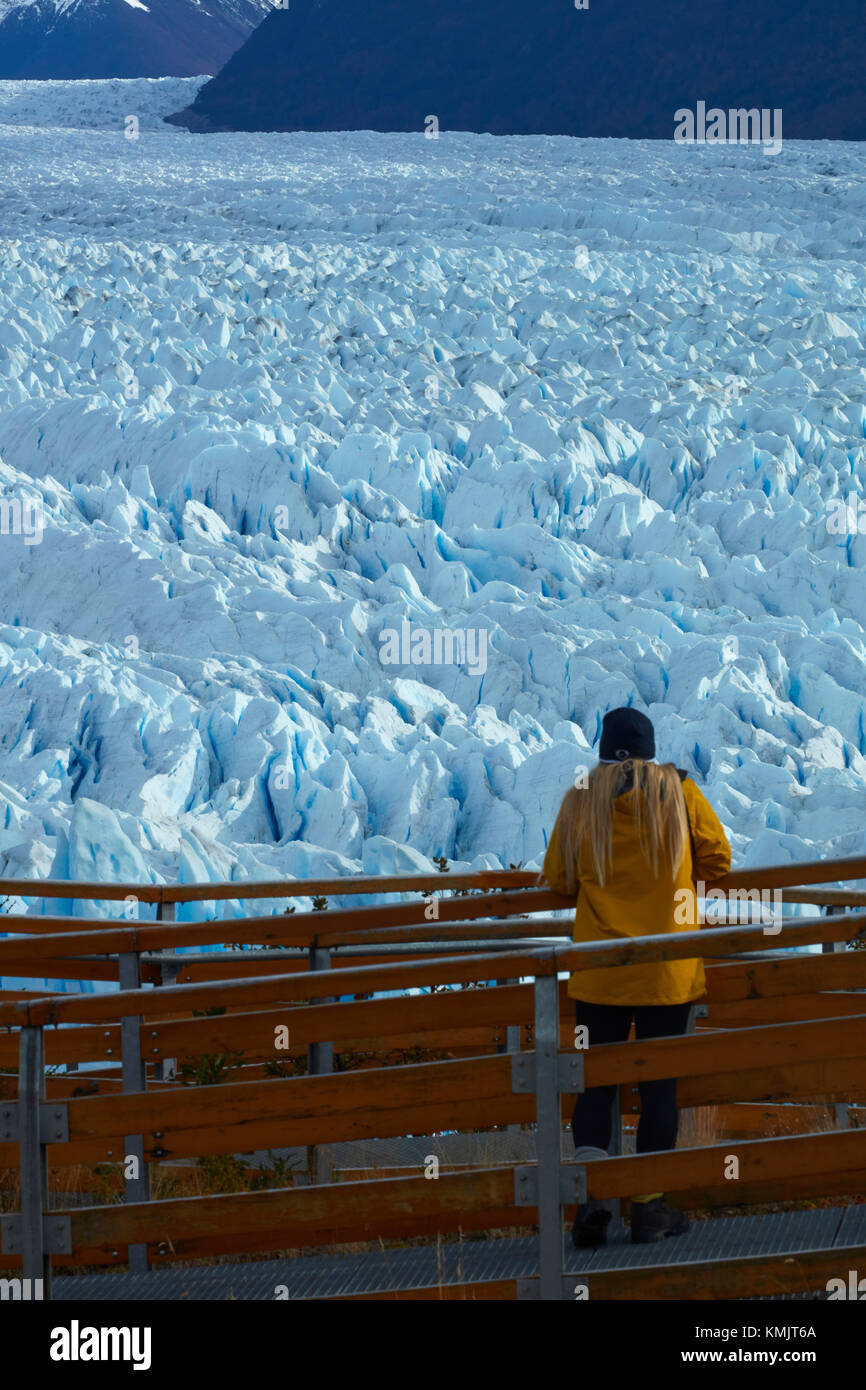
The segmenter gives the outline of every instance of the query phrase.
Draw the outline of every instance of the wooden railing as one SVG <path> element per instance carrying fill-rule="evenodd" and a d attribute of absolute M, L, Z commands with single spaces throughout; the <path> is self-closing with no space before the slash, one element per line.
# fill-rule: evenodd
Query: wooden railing
<path fill-rule="evenodd" d="M 562 1269 L 562 1223 L 581 1194 L 616 1199 L 662 1189 L 687 1206 L 728 1205 L 732 1191 L 720 1165 L 732 1143 L 561 1166 L 559 1137 L 577 1089 L 618 1084 L 622 1111 L 630 1113 L 635 1082 L 677 1075 L 681 1107 L 798 1101 L 811 1109 L 866 1099 L 866 950 L 791 956 L 792 945 L 846 946 L 866 931 L 866 912 L 842 911 L 866 904 L 866 893 L 807 892 L 802 885 L 866 878 L 866 859 L 734 873 L 720 887 L 783 889 L 786 902 L 822 901 L 836 916 L 788 919 L 771 935 L 760 925 L 739 925 L 600 944 L 566 945 L 567 921 L 520 916 L 573 906 L 522 873 L 202 886 L 197 899 L 480 889 L 476 896 L 439 899 L 439 921 L 426 922 L 423 902 L 205 923 L 122 923 L 16 916 L 2 922 L 22 939 L 0 941 L 0 972 L 25 977 L 111 978 L 85 973 L 111 965 L 137 985 L 111 994 L 21 997 L 0 1002 L 0 1067 L 19 1067 L 0 1103 L 0 1167 L 20 1168 L 21 1213 L 3 1218 L 1 1264 L 50 1281 L 51 1264 L 150 1265 L 194 1257 L 508 1227 L 539 1226 L 539 1296 L 572 1296 Z M 445 1173 L 436 1182 L 408 1177 L 159 1201 L 149 1201 L 148 1170 L 153 1163 L 357 1139 L 536 1123 L 538 1162 Z M 709 1029 L 684 1037 L 576 1050 L 560 972 L 687 957 L 707 957 Z M 856 1193 L 866 1177 L 866 1129 L 737 1141 L 739 1203 Z M 123 1205 L 48 1212 L 47 1166 L 119 1162 L 132 1156 L 139 1164 Z M 224 952 L 239 977 L 170 984 L 151 952 L 228 943 L 266 943 L 304 952 L 295 960 L 246 960 L 247 952 Z M 245 1055 L 236 1081 L 185 1088 L 148 1072 L 148 1065 L 224 1050 Z M 129 898 L 165 906 L 191 897 L 188 888 L 39 884 L 40 897 Z M 450 1051 L 450 1058 L 334 1073 L 331 1051 L 339 1043 L 343 1052 L 408 1047 Z M 594 1275 L 593 1296 L 654 1296 L 639 1290 L 676 1286 L 675 1274 L 619 1270 L 618 1294 Z M 97 1082 L 101 1093 L 74 1097 L 91 1073 L 45 1079 L 45 1064 L 117 1063 L 122 1057 L 122 1092 L 108 1073 Z M 262 1064 L 303 1050 L 316 1063 L 305 1076 L 263 1079 Z M 765 1288 L 769 1263 L 745 1264 L 740 1296 Z M 488 987 L 384 998 L 381 993 L 460 984 Z M 349 965 L 314 970 L 345 947 L 364 953 Z M 451 954 L 455 945 L 481 940 L 496 948 Z M 274 1049 L 279 1028 L 287 1028 L 295 1048 Z M 814 1278 L 824 1254 L 814 1255 L 803 1278 Z M 196 975 L 195 957 L 186 956 L 180 970 Z"/>

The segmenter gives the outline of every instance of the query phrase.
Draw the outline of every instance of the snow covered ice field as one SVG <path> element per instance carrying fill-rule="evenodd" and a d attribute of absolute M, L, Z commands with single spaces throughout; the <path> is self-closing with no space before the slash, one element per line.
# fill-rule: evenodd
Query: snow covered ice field
<path fill-rule="evenodd" d="M 634 701 L 655 719 L 660 754 L 689 769 L 719 811 L 741 865 L 866 851 L 863 786 L 866 769 L 866 536 L 857 531 L 856 503 L 866 486 L 865 150 L 856 144 L 788 143 L 772 158 L 758 147 L 455 135 L 190 135 L 157 119 L 189 103 L 199 79 L 160 81 L 0 84 L 0 865 L 4 876 L 184 881 L 431 869 L 438 854 L 469 868 L 538 864 L 562 794 L 591 752 L 606 709 Z M 383 665 L 379 634 L 407 620 L 416 628 L 485 631 L 484 663 Z M 268 905 L 229 903 L 228 913 L 269 911 Z M 126 139 L 127 116 L 139 115 L 139 139 Z"/>

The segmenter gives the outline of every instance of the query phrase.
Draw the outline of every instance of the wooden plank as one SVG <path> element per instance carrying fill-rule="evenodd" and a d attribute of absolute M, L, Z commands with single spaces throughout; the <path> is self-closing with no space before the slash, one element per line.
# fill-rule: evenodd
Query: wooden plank
<path fill-rule="evenodd" d="M 510 952 L 480 953 L 421 962 L 402 962 L 395 966 L 350 968 L 292 976 L 284 975 L 262 980 L 229 981 L 217 986 L 201 985 L 166 986 L 156 991 L 147 991 L 145 1008 L 152 1018 L 182 1009 L 204 1008 L 232 1004 L 253 1004 L 291 999 L 299 1001 L 337 994 L 360 994 L 374 991 L 515 978 L 528 974 L 551 975 L 556 969 L 552 948 L 543 947 Z M 109 1021 L 142 1011 L 142 997 L 138 991 L 123 991 L 107 996 L 49 999 L 33 1004 L 24 1003 L 0 1005 L 0 1026 Z"/>
<path fill-rule="evenodd" d="M 490 917 L 503 919 L 465 928 L 465 936 L 505 936 L 527 932 L 532 923 L 519 920 L 523 914 L 554 910 L 562 904 L 560 896 L 546 889 L 531 888 L 515 892 L 480 894 L 469 897 L 436 896 L 437 918 L 432 921 L 424 915 L 429 897 L 421 897 L 417 902 L 384 907 L 376 906 L 351 910 L 331 910 L 326 914 L 309 914 L 320 946 L 330 946 L 340 942 L 362 944 L 367 941 L 446 939 L 455 929 L 455 925 Z M 420 936 L 399 934 L 408 929 L 420 932 Z M 519 919 L 514 922 L 506 920 L 515 916 Z M 447 892 L 447 883 L 442 891 Z"/>
<path fill-rule="evenodd" d="M 769 937 L 762 926 L 739 925 L 722 927 L 706 927 L 693 931 L 676 931 L 597 944 L 593 942 L 576 944 L 568 947 L 555 948 L 558 969 L 576 971 L 609 966 L 696 958 L 719 957 L 744 951 L 778 950 L 821 943 L 850 942 L 866 931 L 866 913 L 850 913 L 827 918 L 792 919 L 781 925 L 778 933 Z"/>
<path fill-rule="evenodd" d="M 104 1097 L 70 1102 L 68 1110 L 70 1141 L 141 1132 L 168 1135 L 177 1130 L 220 1127 L 234 1131 L 230 1142 L 243 1149 L 243 1128 L 271 1118 L 297 1125 L 316 1126 L 323 1121 L 331 1138 L 357 1136 L 356 1122 L 364 1120 L 364 1133 L 375 1133 L 376 1126 L 421 1107 L 454 1104 L 499 1099 L 505 1112 L 510 1102 L 527 1100 L 526 1093 L 515 1097 L 511 1090 L 511 1058 L 504 1055 L 462 1061 L 413 1064 L 361 1073 L 353 1072 L 248 1083 L 234 1082 L 155 1093 L 131 1093 L 121 1097 Z M 347 1127 L 345 1135 L 340 1134 L 339 1125 Z M 411 1128 L 402 1132 L 426 1132 Z"/>
<path fill-rule="evenodd" d="M 859 1172 L 866 1164 L 866 1131 L 850 1130 L 824 1134 L 755 1140 L 730 1141 L 705 1147 L 682 1149 L 664 1153 L 610 1157 L 587 1164 L 587 1187 L 589 1195 L 598 1199 L 631 1196 L 638 1193 L 658 1191 L 688 1193 L 692 1188 L 711 1187 L 725 1180 L 725 1163 L 733 1151 L 739 1159 L 740 1180 L 729 1182 L 730 1203 L 740 1200 L 740 1185 L 747 1183 L 770 1183 L 791 1178 Z"/>
<path fill-rule="evenodd" d="M 45 1055 L 46 1065 L 120 1061 L 120 1026 L 115 1023 L 98 1027 L 77 1027 L 45 1032 Z M 0 1034 L 0 1066 L 18 1066 L 18 1038 L 15 1033 Z"/>
<path fill-rule="evenodd" d="M 46 1081 L 46 1100 L 64 1100 L 73 1096 L 82 1097 L 91 1095 L 120 1093 L 122 1085 L 119 1067 L 116 1080 L 96 1076 L 91 1072 L 84 1073 L 78 1072 L 72 1073 L 67 1076 L 47 1076 Z M 0 1075 L 0 1100 L 16 1100 L 18 1092 L 18 1075 Z M 8 1161 L 0 1166 L 17 1167 L 18 1163 L 13 1146 L 9 1144 L 6 1148 L 9 1155 Z"/>
<path fill-rule="evenodd" d="M 701 1261 L 650 1267 L 635 1267 L 593 1272 L 578 1277 L 588 1288 L 590 1304 L 594 1301 L 626 1301 L 688 1299 L 698 1301 L 752 1297 L 777 1297 L 784 1294 L 813 1292 L 825 1288 L 830 1277 L 846 1277 L 849 1268 L 862 1268 L 866 1253 L 865 1245 L 789 1253 L 762 1254 L 715 1261 Z"/>
<path fill-rule="evenodd" d="M 745 1070 L 835 1058 L 856 1057 L 866 1054 L 866 1014 L 845 1018 L 782 1024 L 717 1032 L 706 1032 L 640 1043 L 608 1044 L 587 1048 L 585 1055 L 585 1084 L 587 1088 L 614 1083 L 628 1085 L 636 1082 L 675 1077 L 683 1078 L 710 1075 L 735 1069 Z"/>
<path fill-rule="evenodd" d="M 39 960 L 28 956 L 11 960 L 3 966 L 3 973 L 11 977 L 36 980 L 47 979 L 118 981 L 117 960 L 89 959 L 49 956 Z M 44 999 L 47 995 L 34 987 L 26 993 L 33 999 Z M 48 995 L 59 999 L 70 998 L 69 994 L 49 991 Z M 0 945 L 17 944 L 0 941 Z M 157 977 L 156 972 L 152 972 L 154 981 Z"/>
<path fill-rule="evenodd" d="M 128 918 L 75 917 L 42 915 L 8 914 L 3 917 L 4 928 L 8 925 L 10 931 L 22 934 L 26 939 L 21 943 L 24 947 L 33 943 L 28 939 L 34 937 L 59 935 L 65 938 L 70 934 L 108 931 L 131 926 Z"/>
<path fill-rule="evenodd" d="M 208 1235 L 264 1234 L 275 1245 L 293 1249 L 298 1238 L 347 1241 L 376 1240 L 398 1222 L 401 1234 L 412 1235 L 417 1217 L 436 1217 L 442 1231 L 458 1229 L 464 1213 L 513 1208 L 514 1178 L 510 1166 L 455 1174 L 444 1173 L 437 1181 L 428 1181 L 422 1176 L 356 1184 L 339 1183 L 307 1187 L 73 1209 L 69 1214 L 73 1249 L 105 1247 L 114 1243 L 146 1243 Z"/>
<path fill-rule="evenodd" d="M 479 893 L 464 897 L 437 896 L 438 919 L 433 927 L 425 917 L 426 897 L 408 903 L 350 908 L 330 909 L 326 915 L 320 912 L 277 914 L 239 918 L 221 918 L 204 921 L 172 923 L 168 929 L 177 945 L 195 945 L 199 939 L 195 932 L 202 927 L 223 932 L 220 941 L 258 941 L 258 932 L 278 925 L 288 944 L 308 945 L 315 937 L 322 944 L 330 944 L 326 937 L 348 934 L 353 937 L 386 928 L 426 924 L 427 933 L 438 932 L 441 925 L 470 918 L 501 917 L 548 910 L 559 906 L 560 898 L 548 889 L 532 889 L 517 891 Z M 4 925 L 17 933 L 43 935 L 104 931 L 133 926 L 126 917 L 111 919 L 11 914 L 4 917 Z M 143 927 L 157 925 L 155 921 L 139 923 Z"/>
<path fill-rule="evenodd" d="M 338 1051 L 337 1074 L 354 1074 L 380 1069 L 392 1070 L 405 1065 L 450 1060 L 471 1060 L 499 1055 L 500 1048 L 492 1045 L 485 1047 L 480 1044 L 462 1047 L 449 1045 L 436 1048 L 419 1047 L 415 1042 L 405 1049 L 399 1048 L 396 1040 L 390 1050 L 382 1043 L 353 1057 L 350 1053 L 344 1066 L 343 1059 L 346 1055 L 343 1050 Z M 236 1067 L 230 1079 L 234 1082 L 247 1083 L 278 1078 L 289 1079 L 306 1075 L 303 1071 L 286 1072 L 275 1069 L 273 1052 L 263 1062 L 247 1054 L 231 1066 Z M 282 1063 L 295 1063 L 307 1055 L 304 1047 L 277 1054 Z M 179 1090 L 185 1083 L 176 1081 L 162 1085 L 164 1089 Z"/>
<path fill-rule="evenodd" d="M 64 1100 L 95 1095 L 113 1095 L 122 1093 L 122 1079 L 119 1066 L 117 1077 L 97 1076 L 90 1072 L 78 1072 L 63 1076 L 48 1077 L 46 1083 L 48 1100 Z"/>
<path fill-rule="evenodd" d="M 334 1039 L 339 1056 L 356 1054 L 359 1061 L 374 1054 L 390 1055 L 418 1051 L 470 1056 L 490 1054 L 506 1043 L 506 1026 L 490 1025 L 486 1027 L 441 1030 L 422 1030 L 386 1036 L 375 1034 Z M 216 1052 L 236 1051 L 242 1053 L 238 1063 L 247 1077 L 257 1065 L 305 1056 L 310 1039 L 302 1041 L 299 1035 L 292 1034 L 289 1045 L 285 1049 L 275 1050 L 272 1030 L 258 1030 L 257 1037 L 252 1031 L 246 1039 L 238 1035 L 231 1043 L 228 1031 L 217 1036 L 202 1050 L 197 1039 L 191 1038 L 181 1045 L 172 1045 L 162 1040 L 158 1047 L 142 1048 L 147 1061 L 158 1061 L 162 1057 L 189 1058 Z M 331 1040 L 320 1025 L 316 1030 L 324 1041 Z M 418 1056 L 402 1060 L 428 1061 L 437 1058 Z M 349 1069 L 341 1065 L 338 1070 Z"/>
<path fill-rule="evenodd" d="M 155 1266 L 168 1266 L 182 1260 L 306 1249 L 343 1243 L 340 1229 L 322 1238 L 317 1233 L 291 1232 L 291 1244 L 284 1244 L 285 1237 L 281 1234 L 276 1245 L 274 1232 L 264 1229 L 233 1236 L 226 1234 L 195 1236 L 148 1243 L 148 1260 Z M 518 1229 L 531 1230 L 537 1218 L 533 1207 L 507 1207 L 464 1212 L 451 1234 Z M 87 1265 L 118 1265 L 126 1256 L 126 1246 L 120 1243 L 109 1247 L 85 1248 L 76 1251 L 76 1259 Z M 413 1218 L 413 1232 L 416 1237 L 436 1237 L 443 1233 L 441 1216 L 417 1214 Z M 378 1248 L 380 1241 L 402 1238 L 401 1217 L 385 1218 L 374 1240 Z M 118 1250 L 118 1258 L 112 1258 L 111 1250 Z"/>
<path fill-rule="evenodd" d="M 812 1105 L 744 1103 L 710 1107 L 708 1116 L 718 1137 L 774 1137 L 785 1134 L 821 1132 L 835 1128 L 834 1113 L 828 1106 Z"/>
<path fill-rule="evenodd" d="M 410 926 L 353 932 L 341 930 L 320 934 L 319 944 L 328 946 L 347 945 L 376 945 L 428 942 L 432 939 L 443 942 L 464 940 L 473 941 L 487 939 L 505 940 L 529 936 L 536 937 L 571 938 L 570 924 L 545 919 L 535 922 L 529 919 L 510 922 L 465 921 L 455 922 L 440 921 L 434 927 L 428 922 Z"/>
<path fill-rule="evenodd" d="M 842 882 L 866 878 L 866 857 L 837 858 L 788 864 L 781 866 L 734 870 L 716 882 L 713 886 L 727 890 L 734 888 L 770 888 L 801 887 L 817 884 Z"/>
<path fill-rule="evenodd" d="M 356 875 L 301 880 L 283 880 L 259 882 L 245 881 L 220 884 L 167 886 L 163 889 L 164 901 L 190 902 L 228 899 L 281 898 L 324 896 L 342 896 L 373 893 L 414 892 L 421 894 L 430 891 L 533 887 L 538 876 L 534 870 L 491 870 L 472 873 L 420 874 L 371 876 Z M 845 877 L 855 877 L 850 872 Z"/>
<path fill-rule="evenodd" d="M 680 1145 L 685 1146 L 698 1141 L 688 1136 L 696 1133 L 703 1144 L 730 1137 L 749 1138 L 832 1131 L 837 1127 L 833 1108 L 828 1102 L 736 1102 L 706 1107 L 683 1108 L 680 1131 Z M 622 1120 L 627 1128 L 635 1129 L 639 1119 L 639 1099 L 636 1090 L 622 1094 Z M 849 1107 L 852 1127 L 866 1127 L 866 1108 L 853 1105 Z"/>
<path fill-rule="evenodd" d="M 791 1178 L 775 1179 L 761 1183 L 737 1183 L 736 1201 L 732 1200 L 731 1182 L 724 1182 L 705 1188 L 694 1188 L 685 1193 L 671 1193 L 666 1199 L 671 1206 L 695 1212 L 704 1211 L 732 1211 L 748 1215 L 747 1207 L 754 1205 L 823 1201 L 832 1197 L 851 1200 L 861 1197 L 866 1187 L 866 1169 L 840 1174 L 813 1174 Z"/>
<path fill-rule="evenodd" d="M 398 892 L 415 892 L 467 890 L 488 891 L 535 886 L 537 873 L 527 870 L 493 870 L 473 873 L 421 874 L 385 876 L 354 875 L 300 880 L 280 879 L 269 881 L 234 881 L 223 883 L 168 885 L 115 884 L 99 882 L 23 879 L 0 879 L 0 893 L 30 899 L 58 899 L 104 901 L 117 901 L 132 897 L 149 904 L 222 900 L 285 899 L 317 896 L 344 896 Z"/>
<path fill-rule="evenodd" d="M 475 989 L 356 1002 L 342 1002 L 194 1019 L 181 1022 L 146 1021 L 142 1029 L 142 1052 L 148 1059 L 226 1051 L 243 1050 L 280 1057 L 274 1046 L 275 1029 L 283 1024 L 302 1045 L 323 1041 L 343 1042 L 343 1051 L 353 1047 L 365 1050 L 383 1039 L 405 1034 L 407 1039 L 431 1035 L 438 1039 L 445 1030 L 454 1030 L 448 1040 L 458 1043 L 457 1034 L 482 1024 L 488 1025 L 484 1038 L 488 1042 L 505 1041 L 503 1027 L 531 1017 L 533 991 L 530 985 L 505 986 L 494 989 Z M 390 1046 L 412 1045 L 405 1041 Z"/>
<path fill-rule="evenodd" d="M 0 940 L 0 964 L 10 974 L 12 964 L 20 959 L 36 962 L 61 952 L 74 956 L 82 956 L 137 951 L 157 951 L 182 946 L 206 946 L 245 941 L 265 946 L 292 944 L 292 931 L 286 924 L 293 919 L 275 915 L 251 925 L 248 920 L 240 919 L 237 924 L 221 920 L 178 926 L 171 923 L 101 926 L 88 930 L 63 931 L 42 936 Z"/>
<path fill-rule="evenodd" d="M 275 975 L 308 973 L 308 963 L 306 958 L 244 961 L 242 953 L 227 954 L 226 962 L 198 963 L 193 955 L 182 957 L 184 963 L 176 981 L 181 984 L 234 979 L 262 978 Z M 354 968 L 395 965 L 395 956 L 373 954 L 340 958 L 338 951 L 332 958 L 333 968 Z M 440 960 L 446 952 L 439 950 L 411 954 L 410 961 Z"/>
<path fill-rule="evenodd" d="M 211 920 L 207 922 L 159 924 L 146 922 L 138 924 L 146 950 L 169 947 L 235 944 L 307 946 L 316 940 L 323 946 L 350 943 L 427 940 L 434 934 L 439 939 L 473 939 L 481 935 L 506 939 L 524 934 L 528 924 L 520 920 L 492 922 L 481 927 L 465 920 L 542 911 L 556 906 L 559 898 L 548 890 L 533 890 L 437 899 L 438 919 L 434 927 L 425 918 L 426 899 L 398 905 L 331 910 L 326 916 L 320 912 Z M 50 939 L 56 937 L 71 947 L 84 935 L 92 942 L 95 933 L 106 933 L 106 950 L 117 950 L 114 931 L 135 929 L 128 921 L 15 915 L 4 918 L 4 925 L 17 932 Z M 6 943 L 25 952 L 27 944 Z M 561 926 L 555 934 L 564 935 Z"/>
<path fill-rule="evenodd" d="M 742 1101 L 811 1101 L 817 1099 L 825 1103 L 866 1101 L 866 1057 L 831 1057 L 821 1061 L 734 1071 L 680 1079 L 678 1083 L 678 1101 L 682 1108 Z"/>
<path fill-rule="evenodd" d="M 710 1005 L 707 1020 L 698 1020 L 698 1027 L 723 1028 L 738 1028 L 746 1026 L 761 1026 L 781 1022 L 805 1021 L 862 1014 L 866 1009 L 866 995 L 856 991 L 841 991 L 837 993 L 826 993 L 781 996 L 767 1000 L 744 1000 L 729 1004 Z"/>
<path fill-rule="evenodd" d="M 145 1159 L 150 1162 L 186 1159 L 354 1139 L 400 1137 L 408 1133 L 431 1134 L 449 1130 L 470 1131 L 502 1124 L 532 1123 L 534 1116 L 533 1098 L 524 1094 L 510 1097 L 465 1098 L 455 1101 L 422 1102 L 373 1113 L 364 1105 L 347 1115 L 308 1117 L 304 1115 L 280 1115 L 251 1120 L 242 1126 L 215 1123 L 198 1128 L 148 1131 L 145 1137 Z M 48 1145 L 48 1161 L 53 1166 L 116 1161 L 125 1151 L 122 1137 L 105 1135 L 75 1140 L 62 1145 Z M 0 1144 L 0 1166 L 17 1166 L 17 1148 L 11 1144 Z M 173 1099 L 177 1094 L 188 1094 L 201 1088 L 167 1088 L 149 1093 Z M 347 1074 L 361 1080 L 378 1075 L 375 1071 L 360 1071 Z M 86 1101 L 91 1104 L 118 1099 L 113 1096 Z M 495 1057 L 475 1060 L 492 1063 L 501 1059 Z M 407 1070 L 403 1067 L 387 1069 L 393 1072 Z M 462 1061 L 442 1065 L 467 1065 Z"/>
<path fill-rule="evenodd" d="M 759 961 L 743 961 L 732 963 L 706 963 L 707 998 L 710 1005 L 725 1002 L 732 1003 L 748 999 L 767 999 L 791 994 L 800 995 L 821 991 L 866 988 L 866 951 L 850 950 L 845 952 L 819 953 Z"/>

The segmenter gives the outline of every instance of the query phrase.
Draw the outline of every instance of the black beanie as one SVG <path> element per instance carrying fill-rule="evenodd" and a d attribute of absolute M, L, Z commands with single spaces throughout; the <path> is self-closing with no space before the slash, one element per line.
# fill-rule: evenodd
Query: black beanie
<path fill-rule="evenodd" d="M 655 742 L 653 725 L 647 716 L 632 708 L 621 707 L 606 714 L 603 720 L 599 751 L 600 760 L 608 762 L 624 761 L 629 758 L 652 760 L 655 756 Z"/>

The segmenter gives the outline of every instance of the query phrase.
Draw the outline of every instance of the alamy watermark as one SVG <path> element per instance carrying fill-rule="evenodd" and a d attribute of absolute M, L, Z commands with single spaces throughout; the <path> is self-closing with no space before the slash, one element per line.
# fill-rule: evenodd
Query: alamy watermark
<path fill-rule="evenodd" d="M 25 545 L 38 545 L 42 543 L 44 528 L 43 501 L 38 498 L 28 498 L 23 500 L 17 497 L 0 497 L 0 536 L 5 536 L 10 534 L 23 536 Z"/>
<path fill-rule="evenodd" d="M 70 1326 L 56 1326 L 51 1333 L 50 1358 L 54 1361 L 132 1361 L 133 1371 L 146 1370 L 151 1367 L 151 1353 L 152 1331 L 150 1327 L 109 1327 L 81 1326 L 77 1319 L 72 1319 Z"/>
<path fill-rule="evenodd" d="M 380 660 L 383 665 L 465 665 L 470 675 L 481 675 L 487 671 L 487 628 L 450 629 L 440 628 L 432 630 L 416 626 L 404 619 L 399 629 L 388 627 L 382 629 L 379 635 Z"/>
<path fill-rule="evenodd" d="M 706 883 L 700 879 L 693 889 L 678 889 L 674 895 L 675 906 L 674 919 L 678 926 L 694 926 L 736 924 L 752 922 L 764 923 L 762 932 L 766 935 L 776 935 L 781 931 L 783 923 L 782 912 L 783 895 L 779 889 L 733 889 L 707 888 Z M 751 909 L 760 909 L 754 918 Z M 698 899 L 704 899 L 703 907 Z"/>
<path fill-rule="evenodd" d="M 860 1279 L 858 1270 L 849 1270 L 847 1281 L 842 1277 L 832 1278 L 826 1282 L 826 1287 L 829 1301 L 847 1300 L 860 1301 L 866 1300 L 866 1277 Z"/>
<path fill-rule="evenodd" d="M 0 1301 L 42 1301 L 44 1297 L 44 1280 L 40 1279 L 20 1278 L 0 1278 Z"/>
<path fill-rule="evenodd" d="M 829 535 L 849 535 L 866 534 L 866 501 L 850 491 L 846 497 L 833 499 L 827 504 L 826 529 Z"/>
<path fill-rule="evenodd" d="M 688 108 L 680 108 L 675 113 L 674 141 L 680 144 L 706 143 L 721 144 L 762 144 L 764 155 L 777 155 L 782 149 L 782 108 L 751 108 L 725 109 L 713 107 L 708 110 L 704 101 L 698 101 L 694 112 Z"/>

